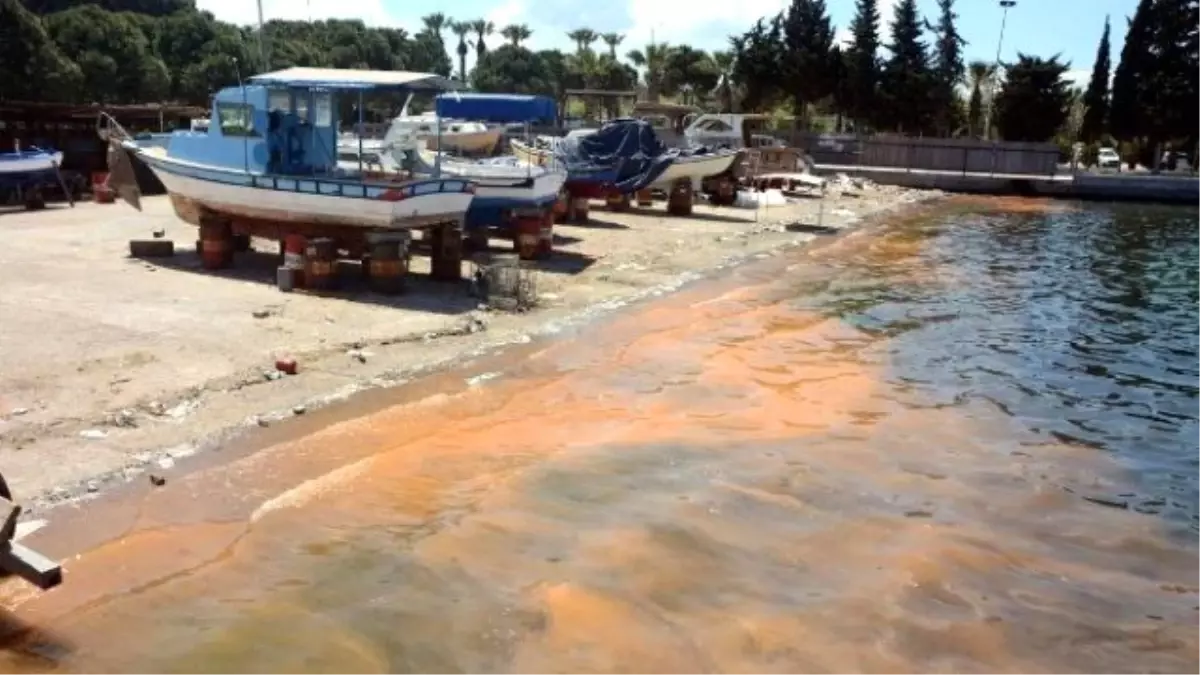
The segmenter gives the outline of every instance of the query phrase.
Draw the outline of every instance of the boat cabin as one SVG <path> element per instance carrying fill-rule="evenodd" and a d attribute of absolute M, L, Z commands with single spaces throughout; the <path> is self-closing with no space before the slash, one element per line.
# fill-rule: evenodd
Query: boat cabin
<path fill-rule="evenodd" d="M 454 84 L 444 78 L 423 73 L 331 70 L 311 68 L 293 68 L 252 77 L 247 85 L 223 89 L 214 96 L 208 127 L 176 133 L 170 141 L 171 157 L 203 165 L 240 169 L 256 174 L 315 176 L 343 174 L 338 167 L 338 96 L 347 94 L 357 96 L 361 112 L 363 92 L 381 88 L 452 89 Z"/>

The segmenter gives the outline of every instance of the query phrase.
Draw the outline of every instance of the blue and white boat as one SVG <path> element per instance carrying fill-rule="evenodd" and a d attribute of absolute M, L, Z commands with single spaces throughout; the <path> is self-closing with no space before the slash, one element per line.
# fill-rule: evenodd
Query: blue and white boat
<path fill-rule="evenodd" d="M 251 77 L 246 85 L 223 89 L 214 96 L 210 125 L 204 131 L 175 131 L 164 147 L 146 147 L 127 137 L 121 147 L 139 157 L 163 183 L 180 218 L 197 225 L 205 212 L 231 219 L 374 229 L 406 229 L 463 221 L 474 197 L 475 183 L 462 178 L 384 179 L 337 166 L 338 97 L 345 92 L 356 92 L 360 111 L 364 91 L 448 90 L 455 84 L 435 74 L 392 71 L 293 68 Z"/>
<path fill-rule="evenodd" d="M 10 153 L 0 153 L 0 179 L 11 179 L 16 180 L 43 175 L 52 177 L 62 162 L 64 153 L 32 147 L 25 150 L 18 149 Z"/>

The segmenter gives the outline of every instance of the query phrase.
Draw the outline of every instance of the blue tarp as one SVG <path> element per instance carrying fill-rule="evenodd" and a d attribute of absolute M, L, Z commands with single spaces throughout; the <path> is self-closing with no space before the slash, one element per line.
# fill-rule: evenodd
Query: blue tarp
<path fill-rule="evenodd" d="M 556 122 L 557 108 L 554 100 L 547 97 L 540 96 L 508 94 L 452 93 L 439 95 L 436 99 L 436 113 L 441 117 L 504 123 L 521 122 Z"/>
<path fill-rule="evenodd" d="M 556 148 L 557 157 L 566 164 L 570 173 L 594 167 L 606 167 L 615 171 L 614 187 L 621 193 L 627 194 L 648 187 L 664 172 L 679 155 L 679 150 L 666 148 L 659 140 L 650 124 L 642 120 L 623 118 L 607 122 L 593 134 L 565 138 Z"/>

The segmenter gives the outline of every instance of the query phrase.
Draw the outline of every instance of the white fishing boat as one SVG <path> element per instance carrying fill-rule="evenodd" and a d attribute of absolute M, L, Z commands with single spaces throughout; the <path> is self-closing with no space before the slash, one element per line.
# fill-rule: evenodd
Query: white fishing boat
<path fill-rule="evenodd" d="M 430 112 L 414 116 L 406 114 L 407 104 L 404 111 L 392 121 L 388 134 L 394 130 L 411 133 L 426 144 L 429 149 L 451 151 L 469 155 L 490 155 L 495 149 L 503 133 L 503 129 L 489 128 L 486 124 L 457 119 L 445 118 L 439 119 L 435 113 Z M 441 132 L 439 136 L 438 129 L 439 120 L 441 124 Z"/>
<path fill-rule="evenodd" d="M 475 198 L 468 213 L 467 226 L 504 220 L 504 214 L 516 211 L 542 211 L 550 208 L 558 198 L 566 179 L 566 172 L 520 163 L 513 158 L 497 158 L 486 160 L 470 160 L 429 149 L 410 127 L 393 124 L 384 140 L 372 140 L 343 136 L 338 145 L 339 165 L 348 170 L 362 163 L 364 169 L 402 177 L 440 176 L 444 178 L 458 177 L 476 184 Z M 495 94 L 445 94 L 436 99 L 438 111 L 449 111 L 491 120 L 537 120 L 554 113 L 554 102 L 544 97 Z"/>
<path fill-rule="evenodd" d="M 165 147 L 142 147 L 135 139 L 122 140 L 122 147 L 142 159 L 164 185 L 180 218 L 198 225 L 203 213 L 210 212 L 230 219 L 377 229 L 398 229 L 424 227 L 449 222 L 461 222 L 473 199 L 475 186 L 470 180 L 456 178 L 380 179 L 339 168 L 337 155 L 338 93 L 382 89 L 446 88 L 452 86 L 436 75 L 412 72 L 293 68 L 250 78 L 248 85 L 223 89 L 214 97 L 211 123 L 205 131 L 176 132 Z"/>

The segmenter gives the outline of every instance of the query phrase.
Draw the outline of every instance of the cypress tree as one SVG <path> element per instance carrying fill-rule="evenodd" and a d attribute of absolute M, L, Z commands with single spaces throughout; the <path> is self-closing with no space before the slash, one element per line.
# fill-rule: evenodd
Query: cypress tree
<path fill-rule="evenodd" d="M 1111 99 L 1109 108 L 1110 132 L 1121 140 L 1130 140 L 1140 135 L 1142 94 L 1145 78 L 1151 75 L 1150 50 L 1153 37 L 1153 0 L 1140 0 L 1134 15 L 1130 21 L 1120 59 L 1113 78 Z"/>
<path fill-rule="evenodd" d="M 805 121 L 807 105 L 815 102 L 831 94 L 834 88 L 832 53 L 834 33 L 824 0 L 792 0 L 783 20 L 783 75 L 792 99 L 798 125 Z"/>
<path fill-rule="evenodd" d="M 922 31 L 916 8 L 915 0 L 901 0 L 896 6 L 891 27 L 892 41 L 889 47 L 891 55 L 884 65 L 881 81 L 881 101 L 889 110 L 889 118 L 896 129 L 912 134 L 927 132 L 931 125 L 931 75 L 927 50 L 921 39 Z"/>
<path fill-rule="evenodd" d="M 850 26 L 852 41 L 846 52 L 846 80 L 845 87 L 847 108 L 851 117 L 855 122 L 856 130 L 866 123 L 878 118 L 877 101 L 877 89 L 880 75 L 879 70 L 878 49 L 880 45 L 879 28 L 880 17 L 877 0 L 856 0 L 856 11 Z"/>
<path fill-rule="evenodd" d="M 935 124 L 940 135 L 951 135 L 962 123 L 962 112 L 958 102 L 957 87 L 965 75 L 965 67 L 962 55 L 962 49 L 966 43 L 957 30 L 955 20 L 958 16 L 954 11 L 954 0 L 938 0 L 940 14 L 937 26 L 925 25 L 935 36 L 933 66 L 933 82 L 932 89 Z"/>
<path fill-rule="evenodd" d="M 1080 134 L 1082 140 L 1089 143 L 1097 140 L 1104 131 L 1109 109 L 1109 80 L 1111 72 L 1110 45 L 1110 22 L 1106 16 L 1104 28 L 1088 86 L 1084 95 L 1083 102 L 1086 108 Z"/>

